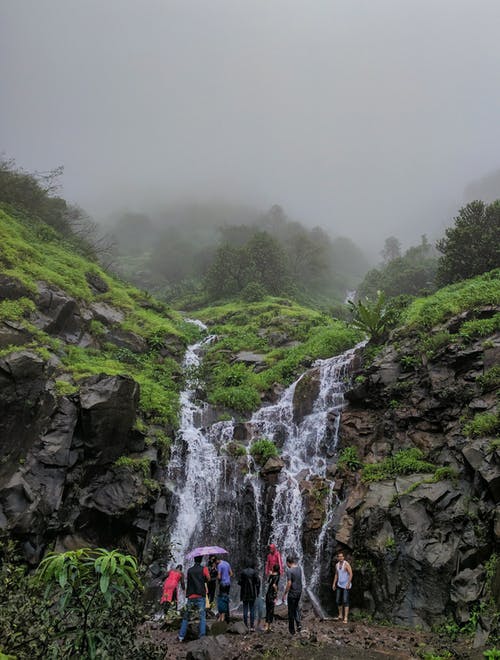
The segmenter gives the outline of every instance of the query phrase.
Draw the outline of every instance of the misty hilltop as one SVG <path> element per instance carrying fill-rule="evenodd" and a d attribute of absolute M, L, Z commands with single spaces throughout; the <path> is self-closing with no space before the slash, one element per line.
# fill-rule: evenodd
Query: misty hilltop
<path fill-rule="evenodd" d="M 276 203 L 308 227 L 321 226 L 331 233 L 347 236 L 376 258 L 384 236 L 395 235 L 408 247 L 425 232 L 431 242 L 440 235 L 458 207 L 474 198 L 464 198 L 466 186 L 499 168 L 500 92 L 495 82 L 500 66 L 496 27 L 500 22 L 500 4 L 495 0 L 417 0 L 382 0 L 372 3 L 288 0 L 235 2 L 226 0 L 216 2 L 152 1 L 143 6 L 132 0 L 74 3 L 63 0 L 3 2 L 0 28 L 1 132 L 0 148 L 31 171 L 65 165 L 64 186 L 66 197 L 84 207 L 99 221 L 118 209 L 138 212 L 166 200 L 173 203 L 186 199 L 196 203 L 215 198 L 266 210 Z"/>

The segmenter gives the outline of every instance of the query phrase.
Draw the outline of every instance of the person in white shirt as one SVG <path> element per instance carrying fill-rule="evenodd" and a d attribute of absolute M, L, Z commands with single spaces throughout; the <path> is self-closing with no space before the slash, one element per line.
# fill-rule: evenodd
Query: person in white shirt
<path fill-rule="evenodd" d="M 338 608 L 338 613 L 337 620 L 341 620 L 345 623 L 348 623 L 349 605 L 349 598 L 353 574 L 351 566 L 345 559 L 343 551 L 338 551 L 337 556 L 338 560 L 335 567 L 335 572 L 332 589 L 336 591 L 336 601 Z"/>

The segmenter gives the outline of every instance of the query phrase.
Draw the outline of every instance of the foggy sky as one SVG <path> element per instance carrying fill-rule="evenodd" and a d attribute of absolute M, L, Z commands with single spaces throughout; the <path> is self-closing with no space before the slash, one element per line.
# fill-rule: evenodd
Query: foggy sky
<path fill-rule="evenodd" d="M 500 4 L 499 0 L 0 0 L 0 150 L 26 169 L 46 170 L 64 164 L 63 195 L 99 217 L 118 208 L 142 209 L 149 202 L 218 197 L 266 208 L 280 203 L 289 215 L 310 225 L 319 224 L 352 238 L 365 247 L 380 249 L 384 237 L 394 233 L 407 244 L 425 232 L 437 238 L 463 201 L 466 185 L 500 167 Z"/>

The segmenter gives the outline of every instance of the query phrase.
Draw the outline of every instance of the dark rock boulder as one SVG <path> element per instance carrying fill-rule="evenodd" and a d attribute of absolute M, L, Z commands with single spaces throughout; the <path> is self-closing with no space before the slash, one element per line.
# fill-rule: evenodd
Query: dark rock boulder
<path fill-rule="evenodd" d="M 234 657 L 232 645 L 228 639 L 223 635 L 215 637 L 206 637 L 190 642 L 186 647 L 186 660 L 229 660 Z"/>
<path fill-rule="evenodd" d="M 479 567 L 475 569 L 467 568 L 452 578 L 451 583 L 450 598 L 453 603 L 466 604 L 474 602 L 478 600 L 484 588 L 485 570 Z"/>
<path fill-rule="evenodd" d="M 88 284 L 95 293 L 106 293 L 109 289 L 108 285 L 103 278 L 96 273 L 92 272 L 86 272 L 85 277 Z"/>
<path fill-rule="evenodd" d="M 0 486 L 4 478 L 9 478 L 19 468 L 19 461 L 24 461 L 25 457 L 40 435 L 45 431 L 56 406 L 56 399 L 47 388 L 47 382 L 51 372 L 51 368 L 42 357 L 32 351 L 13 352 L 0 360 L 0 458 Z"/>
<path fill-rule="evenodd" d="M 89 485 L 82 490 L 79 500 L 81 508 L 93 509 L 111 517 L 118 516 L 143 505 L 148 497 L 148 492 L 140 474 L 128 469 L 113 469 L 93 479 Z"/>
<path fill-rule="evenodd" d="M 102 374 L 82 381 L 80 393 L 81 419 L 85 456 L 95 458 L 101 463 L 109 463 L 124 453 L 129 446 L 133 439 L 131 431 L 135 419 L 139 396 L 139 386 L 132 378 L 124 376 L 110 376 Z"/>
<path fill-rule="evenodd" d="M 75 464 L 78 457 L 78 452 L 72 446 L 73 437 L 78 417 L 78 410 L 76 404 L 68 398 L 64 397 L 59 400 L 57 409 L 51 417 L 47 431 L 40 437 L 40 447 L 36 454 L 37 460 L 44 465 L 51 466 L 71 467 Z"/>
<path fill-rule="evenodd" d="M 12 276 L 0 273 L 0 300 L 9 299 L 17 299 L 23 297 L 30 297 L 31 291 L 18 279 Z"/>
<path fill-rule="evenodd" d="M 0 348 L 5 348 L 9 346 L 21 346 L 31 340 L 32 335 L 29 331 L 25 329 L 21 323 L 4 321 L 0 323 Z"/>
<path fill-rule="evenodd" d="M 300 379 L 295 388 L 293 399 L 293 415 L 295 424 L 300 424 L 303 419 L 312 412 L 316 399 L 319 393 L 320 381 L 320 377 L 319 368 L 310 370 Z"/>
<path fill-rule="evenodd" d="M 43 282 L 38 284 L 39 292 L 37 301 L 37 311 L 33 322 L 37 327 L 46 332 L 64 339 L 68 343 L 75 344 L 79 341 L 85 329 L 86 322 L 76 301 L 64 292 L 56 287 L 47 285 Z"/>
<path fill-rule="evenodd" d="M 119 324 L 123 321 L 125 317 L 123 312 L 104 302 L 94 302 L 89 306 L 94 319 L 108 326 Z"/>
<path fill-rule="evenodd" d="M 134 353 L 140 354 L 146 352 L 148 348 L 146 340 L 142 337 L 130 331 L 127 331 L 117 327 L 114 327 L 109 330 L 105 336 L 107 342 L 109 342 L 117 346 L 128 350 Z"/>
<path fill-rule="evenodd" d="M 485 484 L 496 504 L 500 503 L 500 451 L 498 447 L 493 451 L 491 447 L 491 440 L 487 439 L 477 439 L 462 449 L 463 455 L 467 462 Z"/>

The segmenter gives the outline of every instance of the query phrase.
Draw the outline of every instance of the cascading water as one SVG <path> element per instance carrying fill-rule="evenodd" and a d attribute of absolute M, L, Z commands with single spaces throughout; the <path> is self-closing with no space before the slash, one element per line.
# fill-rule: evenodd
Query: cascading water
<path fill-rule="evenodd" d="M 301 416 L 297 416 L 294 398 L 298 385 L 305 374 L 285 390 L 276 404 L 263 407 L 245 424 L 246 442 L 266 438 L 281 446 L 280 456 L 284 464 L 272 484 L 262 478 L 250 455 L 238 458 L 231 457 L 226 450 L 234 439 L 236 423 L 226 421 L 203 425 L 209 416 L 207 404 L 196 401 L 196 382 L 188 377 L 186 389 L 181 395 L 181 425 L 174 444 L 167 478 L 177 485 L 172 503 L 171 539 L 175 562 L 183 563 L 188 550 L 197 545 L 221 545 L 230 551 L 230 560 L 236 572 L 242 568 L 246 557 L 253 556 L 261 568 L 268 542 L 272 540 L 284 554 L 295 554 L 303 568 L 312 600 L 320 579 L 321 557 L 328 532 L 331 527 L 336 501 L 327 468 L 333 457 L 337 442 L 343 398 L 349 368 L 355 348 L 339 356 L 316 362 L 309 374 L 317 381 L 317 395 L 312 407 Z M 326 497 L 326 513 L 312 549 L 304 550 L 304 534 L 305 512 L 303 494 L 304 484 L 320 480 L 322 487 L 321 498 Z M 213 336 L 188 348 L 184 363 L 188 372 L 199 365 L 204 346 L 213 341 Z"/>

